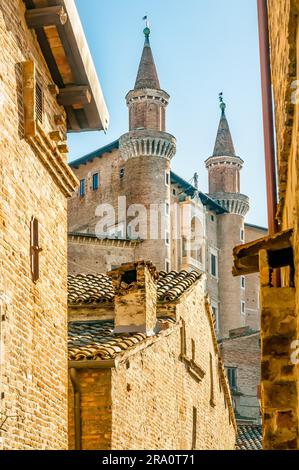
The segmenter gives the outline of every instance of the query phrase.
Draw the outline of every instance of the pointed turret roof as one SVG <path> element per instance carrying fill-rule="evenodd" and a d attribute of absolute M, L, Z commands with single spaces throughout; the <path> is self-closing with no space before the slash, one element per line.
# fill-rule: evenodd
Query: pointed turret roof
<path fill-rule="evenodd" d="M 134 90 L 145 88 L 156 89 L 160 89 L 160 84 L 154 60 L 150 44 L 149 35 L 150 37 L 150 30 L 148 26 L 144 30 L 145 37 L 145 41 L 142 55 L 139 67 L 136 81 Z"/>
<path fill-rule="evenodd" d="M 220 100 L 221 116 L 218 130 L 214 149 L 213 156 L 232 156 L 232 157 L 236 156 L 235 150 L 228 122 L 226 116 L 225 112 L 226 106 L 223 101 L 222 94 L 220 94 Z"/>

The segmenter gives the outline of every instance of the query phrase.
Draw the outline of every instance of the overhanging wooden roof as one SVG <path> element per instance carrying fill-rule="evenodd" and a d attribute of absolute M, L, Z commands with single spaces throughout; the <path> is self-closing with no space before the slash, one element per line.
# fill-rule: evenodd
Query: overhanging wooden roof
<path fill-rule="evenodd" d="M 233 251 L 234 258 L 233 275 L 236 276 L 252 274 L 259 272 L 259 254 L 260 250 L 266 250 L 270 253 L 281 252 L 285 252 L 292 248 L 292 243 L 293 229 L 292 229 L 270 236 L 264 237 L 255 241 L 235 247 Z M 283 262 L 280 257 L 280 266 L 272 266 L 277 267 L 284 266 Z M 289 261 L 288 256 L 285 256 L 286 262 L 285 266 Z"/>
<path fill-rule="evenodd" d="M 74 0 L 24 0 L 27 9 L 26 16 L 28 27 L 35 30 L 37 38 L 53 79 L 59 90 L 57 99 L 60 104 L 65 107 L 68 119 L 68 131 L 73 132 L 100 130 L 107 130 L 109 123 L 109 115 L 92 58 Z"/>

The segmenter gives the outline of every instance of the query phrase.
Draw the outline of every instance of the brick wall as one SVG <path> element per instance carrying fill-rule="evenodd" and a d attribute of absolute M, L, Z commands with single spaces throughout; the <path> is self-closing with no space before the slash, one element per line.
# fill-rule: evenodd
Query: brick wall
<path fill-rule="evenodd" d="M 35 62 L 44 92 L 44 111 L 42 128 L 46 134 L 58 128 L 54 124 L 54 115 L 64 113 L 48 90 L 48 86 L 52 81 L 34 34 L 28 30 L 24 19 L 25 7 L 21 0 L 0 1 L 0 104 L 2 117 L 0 143 L 0 273 L 1 315 L 5 315 L 1 324 L 2 345 L 0 387 L 5 396 L 1 401 L 1 413 L 9 417 L 1 434 L 2 448 L 7 449 L 67 449 L 67 351 L 66 344 L 67 300 L 66 296 L 67 254 L 66 225 L 67 220 L 65 196 L 53 175 L 42 163 L 40 157 L 24 139 L 23 121 L 22 63 L 31 59 Z M 39 220 L 39 242 L 43 250 L 40 256 L 40 279 L 35 285 L 32 281 L 30 267 L 30 221 L 33 215 Z M 65 126 L 61 126 L 61 130 L 66 131 Z"/>
<path fill-rule="evenodd" d="M 248 326 L 254 330 L 260 330 L 260 297 L 259 293 L 260 289 L 260 285 L 259 274 L 252 274 L 247 276 L 246 275 L 245 283 L 246 291 L 245 289 L 246 297 L 246 326 Z M 246 243 L 256 240 L 263 237 L 267 236 L 268 233 L 266 229 L 245 224 L 245 237 Z"/>
<path fill-rule="evenodd" d="M 127 262 L 132 262 L 136 261 L 136 249 L 138 244 L 118 240 L 118 241 L 111 240 L 103 241 L 96 239 L 91 239 L 80 237 L 71 237 L 70 235 L 68 242 L 68 270 L 69 274 L 80 274 L 101 273 L 105 273 L 109 271 L 113 268 Z"/>
<path fill-rule="evenodd" d="M 112 429 L 111 406 L 111 369 L 96 370 L 88 369 L 77 370 L 78 380 L 80 384 L 81 398 L 81 409 L 82 449 L 95 450 L 107 450 L 111 449 L 111 433 Z M 75 450 L 74 403 L 74 399 L 73 386 L 69 380 L 69 450 Z"/>
<path fill-rule="evenodd" d="M 257 390 L 261 380 L 260 363 L 260 335 L 257 333 L 251 335 L 223 340 L 221 348 L 224 362 L 226 367 L 236 368 L 237 382 L 237 387 L 239 393 L 233 394 L 237 413 L 241 416 L 260 420 L 259 402 L 257 396 Z"/>
<path fill-rule="evenodd" d="M 244 217 L 233 214 L 224 214 L 218 216 L 218 230 L 219 266 L 219 288 L 220 310 L 219 314 L 220 318 L 220 333 L 221 337 L 228 337 L 229 330 L 245 326 L 246 322 L 246 314 L 241 314 L 241 301 L 245 301 L 245 291 L 241 289 L 240 278 L 236 278 L 232 276 L 233 256 L 233 247 L 241 244 L 240 231 L 244 223 Z"/>
<path fill-rule="evenodd" d="M 176 307 L 177 318 L 185 321 L 185 339 L 186 349 L 182 347 L 182 331 L 179 324 L 164 331 L 157 337 L 150 338 L 121 355 L 117 360 L 117 366 L 111 369 L 111 384 L 109 384 L 108 374 L 98 369 L 79 371 L 79 377 L 82 393 L 83 444 L 85 449 L 106 449 L 111 448 L 117 450 L 140 449 L 206 449 L 233 449 L 235 444 L 235 434 L 234 419 L 230 411 L 230 400 L 225 391 L 224 375 L 220 372 L 221 366 L 217 352 L 217 341 L 211 330 L 211 318 L 206 311 L 204 301 L 204 284 L 200 283 L 187 292 Z M 159 308 L 159 315 L 173 313 L 173 307 Z M 70 388 L 70 406 L 73 406 L 73 392 Z M 70 419 L 70 429 L 73 425 L 72 409 Z M 83 424 L 88 421 L 89 427 Z M 70 436 L 75 432 L 71 429 Z"/>

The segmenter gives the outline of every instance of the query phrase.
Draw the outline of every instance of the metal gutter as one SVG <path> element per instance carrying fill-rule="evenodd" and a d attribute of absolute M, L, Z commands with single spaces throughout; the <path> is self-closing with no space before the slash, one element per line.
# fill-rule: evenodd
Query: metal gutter
<path fill-rule="evenodd" d="M 268 4 L 267 0 L 257 0 L 258 16 L 259 38 L 261 73 L 262 91 L 263 113 L 264 138 L 265 154 L 266 177 L 267 193 L 268 218 L 269 234 L 272 235 L 279 231 L 279 227 L 276 219 L 277 205 L 276 161 L 274 138 L 273 104 L 271 77 L 271 66 L 270 55 L 269 34 L 268 11 Z"/>

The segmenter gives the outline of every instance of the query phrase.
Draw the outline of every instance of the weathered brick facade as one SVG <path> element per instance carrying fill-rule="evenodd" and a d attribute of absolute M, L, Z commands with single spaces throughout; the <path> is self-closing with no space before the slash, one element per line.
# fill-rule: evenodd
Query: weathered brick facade
<path fill-rule="evenodd" d="M 256 423 L 260 423 L 260 406 L 258 396 L 258 388 L 260 384 L 261 377 L 260 366 L 261 355 L 260 340 L 260 332 L 244 328 L 240 328 L 237 330 L 232 330 L 230 338 L 224 339 L 221 343 L 221 350 L 224 362 L 226 368 L 234 369 L 236 383 L 231 388 L 236 416 L 239 422 L 243 420 L 245 422 L 255 421 Z"/>
<path fill-rule="evenodd" d="M 77 180 L 67 165 L 64 142 L 67 129 L 66 113 L 56 100 L 57 90 L 34 31 L 28 28 L 25 18 L 26 7 L 24 1 L 18 0 L 5 1 L 0 0 L 0 111 L 1 115 L 0 150 L 0 321 L 1 346 L 0 367 L 0 421 L 4 423 L 0 433 L 0 448 L 13 450 L 44 449 L 67 449 L 67 283 L 67 199 L 77 185 Z M 31 222 L 36 219 L 34 227 Z"/>
<path fill-rule="evenodd" d="M 164 317 L 166 322 L 160 332 L 154 336 L 150 336 L 126 351 L 118 353 L 114 360 L 70 361 L 70 369 L 75 372 L 77 385 L 80 390 L 81 430 L 80 444 L 83 449 L 112 449 L 116 450 L 137 449 L 212 449 L 233 449 L 235 444 L 235 423 L 228 385 L 226 380 L 213 326 L 212 313 L 204 295 L 204 280 L 200 279 L 175 302 L 159 303 L 157 313 L 158 318 Z M 70 381 L 69 419 L 70 435 L 70 449 L 75 448 L 75 432 L 74 389 Z M 130 287 L 128 294 L 124 294 L 123 303 L 131 299 L 129 303 L 139 301 Z M 150 277 L 145 275 L 145 291 L 152 290 Z M 152 295 L 144 301 L 151 306 L 146 315 L 152 316 Z M 141 279 L 136 278 L 142 292 Z M 116 326 L 120 324 L 122 317 L 118 318 Z M 126 315 L 123 324 L 127 324 Z M 132 315 L 130 322 L 135 321 Z M 174 320 L 169 323 L 170 316 Z"/>

